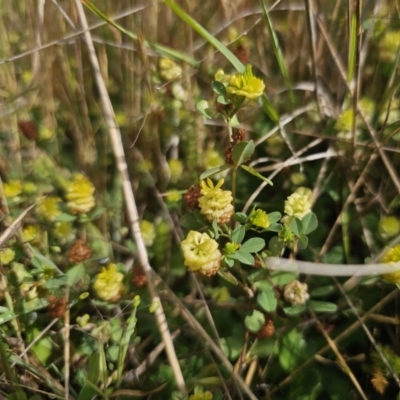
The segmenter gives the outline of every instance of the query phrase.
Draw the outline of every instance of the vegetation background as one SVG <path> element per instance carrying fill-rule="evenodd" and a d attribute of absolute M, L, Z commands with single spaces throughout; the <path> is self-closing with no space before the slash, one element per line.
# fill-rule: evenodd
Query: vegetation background
<path fill-rule="evenodd" d="M 244 323 L 255 307 L 242 288 L 217 277 L 202 277 L 186 272 L 179 245 L 186 234 L 178 220 L 187 211 L 182 196 L 204 170 L 223 164 L 230 139 L 223 119 L 205 119 L 196 107 L 199 100 L 212 100 L 211 84 L 218 69 L 236 73 L 227 57 L 174 12 L 171 1 L 96 0 L 95 6 L 120 27 L 111 25 L 78 0 L 0 1 L 0 127 L 1 225 L 0 397 L 10 399 L 72 398 L 171 399 L 393 399 L 399 396 L 400 381 L 398 288 L 378 276 L 359 279 L 308 275 L 300 278 L 307 283 L 311 298 L 325 302 L 318 313 L 308 308 L 298 313 L 285 312 L 282 291 L 289 278 L 274 281 L 278 308 L 267 315 L 272 327 L 266 338 L 249 331 Z M 238 177 L 236 209 L 259 207 L 269 212 L 282 211 L 285 199 L 300 185 L 313 190 L 313 212 L 318 216 L 318 228 L 310 234 L 308 248 L 297 254 L 298 259 L 336 264 L 361 264 L 380 260 L 385 247 L 394 247 L 400 240 L 399 203 L 399 115 L 400 5 L 397 1 L 248 1 L 180 1 L 176 3 L 245 64 L 252 64 L 254 74 L 265 81 L 268 103 L 259 101 L 239 112 L 239 126 L 257 146 L 249 165 L 273 181 L 273 186 L 260 186 L 260 180 L 241 173 Z M 109 285 L 123 277 L 124 292 L 114 301 L 104 300 L 93 282 L 109 259 L 118 268 Z M 96 206 L 88 213 L 70 210 L 75 190 L 85 205 L 94 195 Z M 98 72 L 87 49 L 92 39 L 100 70 Z M 127 170 L 120 155 L 124 149 Z"/>

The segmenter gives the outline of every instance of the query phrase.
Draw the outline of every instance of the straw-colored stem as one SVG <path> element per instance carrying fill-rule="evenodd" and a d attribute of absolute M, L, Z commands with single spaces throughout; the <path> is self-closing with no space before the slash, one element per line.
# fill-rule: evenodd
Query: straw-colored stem
<path fill-rule="evenodd" d="M 102 110 L 106 123 L 107 123 L 118 170 L 121 175 L 123 182 L 123 190 L 131 231 L 137 246 L 138 259 L 144 270 L 146 275 L 150 294 L 152 299 L 152 303 L 158 303 L 160 307 L 154 312 L 159 329 L 165 345 L 167 356 L 174 374 L 175 381 L 178 388 L 181 392 L 186 393 L 185 383 L 175 350 L 162 305 L 151 275 L 152 269 L 149 263 L 147 251 L 140 229 L 139 222 L 139 216 L 133 191 L 130 181 L 125 155 L 120 132 L 116 122 L 112 105 L 103 79 L 101 75 L 99 64 L 94 47 L 83 6 L 80 0 L 75 0 L 75 2 L 82 27 L 86 30 L 84 36 L 88 50 L 90 60 L 93 70 L 98 91 L 99 91 Z"/>

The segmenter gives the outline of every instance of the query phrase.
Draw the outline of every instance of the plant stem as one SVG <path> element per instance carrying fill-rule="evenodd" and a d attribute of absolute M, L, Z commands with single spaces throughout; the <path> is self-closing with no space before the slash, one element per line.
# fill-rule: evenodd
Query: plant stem
<path fill-rule="evenodd" d="M 229 139 L 231 143 L 233 140 L 233 135 L 231 121 L 232 120 L 228 119 L 227 124 L 228 131 L 229 135 Z"/>

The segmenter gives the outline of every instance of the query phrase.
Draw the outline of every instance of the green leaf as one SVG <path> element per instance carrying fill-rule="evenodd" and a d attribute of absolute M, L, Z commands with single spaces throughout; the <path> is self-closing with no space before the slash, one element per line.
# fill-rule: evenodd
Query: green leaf
<path fill-rule="evenodd" d="M 336 286 L 334 285 L 328 285 L 326 286 L 318 287 L 314 289 L 310 292 L 310 296 L 313 297 L 321 297 L 334 293 L 336 290 Z"/>
<path fill-rule="evenodd" d="M 96 207 L 89 215 L 89 221 L 93 221 L 101 217 L 107 210 L 107 208 L 105 207 Z"/>
<path fill-rule="evenodd" d="M 71 287 L 75 285 L 82 279 L 85 274 L 85 268 L 83 264 L 78 264 L 68 270 L 66 274 L 67 278 L 67 284 L 70 288 Z"/>
<path fill-rule="evenodd" d="M 224 97 L 228 96 L 227 95 L 226 87 L 225 86 L 222 82 L 218 81 L 213 81 L 211 85 L 212 88 L 214 92 Z"/>
<path fill-rule="evenodd" d="M 244 226 L 242 225 L 238 225 L 234 230 L 231 236 L 232 242 L 239 244 L 241 243 L 245 235 L 246 231 Z"/>
<path fill-rule="evenodd" d="M 261 251 L 265 246 L 265 240 L 261 238 L 252 238 L 247 241 L 241 245 L 240 250 L 241 251 L 243 251 L 251 253 L 255 253 Z"/>
<path fill-rule="evenodd" d="M 302 221 L 297 218 L 294 217 L 290 222 L 289 227 L 296 236 L 298 237 L 301 235 L 303 228 Z"/>
<path fill-rule="evenodd" d="M 236 212 L 238 213 L 234 213 L 232 217 L 234 221 L 236 221 L 242 224 L 246 223 L 246 222 L 248 218 L 247 214 L 242 212 Z"/>
<path fill-rule="evenodd" d="M 302 313 L 306 308 L 307 307 L 303 304 L 301 305 L 297 305 L 283 308 L 284 313 L 289 316 L 293 316 Z"/>
<path fill-rule="evenodd" d="M 53 221 L 58 222 L 71 222 L 75 220 L 76 220 L 77 217 L 66 213 L 62 213 Z"/>
<path fill-rule="evenodd" d="M 234 265 L 235 261 L 232 259 L 228 257 L 224 257 L 223 260 L 224 263 L 230 268 L 232 268 Z"/>
<path fill-rule="evenodd" d="M 180 7 L 172 0 L 165 0 L 165 4 L 171 9 L 185 22 L 190 26 L 205 39 L 222 53 L 231 63 L 235 67 L 237 71 L 241 73 L 245 71 L 245 67 L 239 60 L 230 50 L 211 34 L 198 23 L 191 17 Z"/>
<path fill-rule="evenodd" d="M 207 101 L 206 100 L 202 100 L 198 102 L 196 106 L 198 111 L 204 116 L 208 119 L 212 119 L 213 118 L 213 114 L 209 107 L 209 105 Z"/>
<path fill-rule="evenodd" d="M 246 265 L 254 265 L 254 257 L 249 253 L 240 249 L 236 253 L 229 256 L 230 258 L 235 259 L 242 263 Z"/>
<path fill-rule="evenodd" d="M 259 269 L 249 274 L 247 279 L 248 279 L 249 282 L 254 283 L 258 282 L 259 281 L 266 281 L 270 286 L 270 283 L 266 280 L 270 273 L 269 270 L 265 269 Z"/>
<path fill-rule="evenodd" d="M 33 352 L 40 362 L 45 365 L 50 356 L 53 354 L 53 346 L 52 342 L 46 334 L 38 341 L 31 348 Z M 29 342 L 33 341 L 41 332 L 40 328 L 35 327 L 31 327 L 25 331 Z"/>
<path fill-rule="evenodd" d="M 255 146 L 254 148 L 254 143 L 252 140 L 248 142 L 245 141 L 237 143 L 233 148 L 232 153 L 232 158 L 235 166 L 237 167 L 251 157 L 254 152 Z"/>
<path fill-rule="evenodd" d="M 300 235 L 299 240 L 299 249 L 303 249 L 307 248 L 308 242 L 308 237 L 304 235 Z"/>
<path fill-rule="evenodd" d="M 273 212 L 268 214 L 268 218 L 271 224 L 274 223 L 278 222 L 281 219 L 282 215 L 280 212 Z"/>
<path fill-rule="evenodd" d="M 229 99 L 224 96 L 223 97 L 222 95 L 217 97 L 217 101 L 219 104 L 226 105 L 230 104 L 232 102 Z"/>
<path fill-rule="evenodd" d="M 206 179 L 206 178 L 224 171 L 230 168 L 230 166 L 228 165 L 223 165 L 215 167 L 214 167 L 203 172 L 200 176 L 200 180 L 202 180 Z"/>
<path fill-rule="evenodd" d="M 238 282 L 235 276 L 228 271 L 223 271 L 219 270 L 218 273 L 223 279 L 232 284 L 236 286 L 238 285 Z"/>
<path fill-rule="evenodd" d="M 267 231 L 274 232 L 280 232 L 282 229 L 282 224 L 278 223 L 271 223 L 269 227 L 268 226 Z"/>
<path fill-rule="evenodd" d="M 62 286 L 67 285 L 68 281 L 68 276 L 66 275 L 62 275 L 49 279 L 44 285 L 44 287 L 48 289 L 54 289 L 59 288 Z"/>
<path fill-rule="evenodd" d="M 37 250 L 28 243 L 27 244 L 28 248 L 29 248 L 36 259 L 35 262 L 37 261 L 40 266 L 40 267 L 35 264 L 33 264 L 37 267 L 42 269 L 47 266 L 50 266 L 60 273 L 62 273 L 61 272 L 55 264 L 48 258 L 39 253 Z M 34 262 L 31 258 L 32 263 Z"/>
<path fill-rule="evenodd" d="M 267 291 L 261 291 L 257 296 L 257 303 L 267 312 L 274 312 L 277 306 L 277 301 L 274 290 L 272 289 L 271 289 Z"/>
<path fill-rule="evenodd" d="M 261 280 L 258 280 L 252 284 L 256 288 L 260 291 L 264 291 L 266 292 L 273 291 L 273 286 L 271 282 L 265 279 Z"/>
<path fill-rule="evenodd" d="M 307 235 L 316 229 L 318 225 L 318 221 L 316 215 L 312 212 L 305 215 L 302 220 L 303 229 L 302 233 L 305 235 Z"/>
<path fill-rule="evenodd" d="M 280 118 L 279 115 L 275 109 L 272 104 L 267 97 L 265 93 L 261 97 L 261 101 L 262 107 L 264 111 L 268 116 L 274 123 L 278 123 Z"/>
<path fill-rule="evenodd" d="M 269 356 L 273 351 L 275 346 L 276 340 L 277 339 L 271 338 L 267 339 L 261 340 L 256 340 L 249 351 L 246 358 L 252 358 L 255 356 L 262 358 L 265 358 Z"/>
<path fill-rule="evenodd" d="M 314 300 L 310 300 L 307 302 L 307 306 L 317 313 L 335 313 L 337 310 L 337 305 L 331 302 L 319 301 Z"/>
<path fill-rule="evenodd" d="M 271 275 L 272 282 L 276 285 L 281 286 L 285 285 L 290 282 L 296 279 L 298 275 L 298 273 L 297 272 L 277 271 L 273 271 Z"/>
<path fill-rule="evenodd" d="M 0 314 L 0 325 L 1 325 L 16 318 L 16 316 L 13 312 L 9 311 Z"/>
<path fill-rule="evenodd" d="M 247 329 L 251 332 L 257 332 L 263 327 L 265 323 L 265 319 L 264 314 L 257 310 L 254 310 L 252 314 L 252 315 L 246 317 L 245 320 L 245 325 Z"/>
<path fill-rule="evenodd" d="M 180 222 L 181 226 L 189 230 L 197 230 L 197 231 L 207 226 L 208 226 L 208 222 L 205 221 L 202 215 L 199 210 L 196 209 L 190 213 L 184 215 L 180 218 Z"/>
<path fill-rule="evenodd" d="M 259 173 L 254 169 L 253 168 L 243 164 L 239 166 L 251 175 L 252 175 L 266 182 L 270 185 L 273 186 L 273 185 L 272 181 L 268 179 Z"/>

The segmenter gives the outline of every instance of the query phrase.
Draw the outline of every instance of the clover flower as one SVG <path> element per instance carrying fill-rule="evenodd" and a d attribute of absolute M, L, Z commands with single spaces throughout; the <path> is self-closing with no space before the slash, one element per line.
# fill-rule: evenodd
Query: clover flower
<path fill-rule="evenodd" d="M 161 58 L 159 62 L 160 73 L 161 77 L 168 81 L 171 81 L 181 76 L 182 74 L 182 68 L 178 65 L 172 60 L 168 58 Z"/>
<path fill-rule="evenodd" d="M 208 391 L 204 392 L 201 390 L 202 391 L 198 391 L 194 394 L 189 397 L 189 400 L 211 400 L 213 399 L 213 395 L 212 392 Z"/>
<path fill-rule="evenodd" d="M 383 37 L 379 44 L 379 57 L 381 61 L 388 62 L 392 62 L 395 60 L 398 47 L 400 40 L 400 30 L 393 30 L 385 32 Z"/>
<path fill-rule="evenodd" d="M 224 160 L 222 156 L 221 156 L 219 152 L 212 148 L 209 148 L 204 152 L 203 157 L 203 163 L 206 170 L 215 167 L 217 167 L 224 164 Z"/>
<path fill-rule="evenodd" d="M 65 243 L 71 241 L 75 238 L 73 226 L 71 222 L 65 221 L 59 221 L 54 224 L 52 228 L 52 231 L 57 239 L 62 243 Z"/>
<path fill-rule="evenodd" d="M 201 180 L 201 188 L 200 192 L 202 196 L 198 200 L 201 212 L 209 222 L 212 222 L 215 218 L 219 224 L 227 223 L 230 219 L 234 211 L 232 203 L 233 199 L 231 191 L 225 191 L 220 189 L 224 182 L 224 179 L 220 179 L 215 186 L 211 180 L 207 177 L 207 181 Z"/>
<path fill-rule="evenodd" d="M 184 263 L 190 271 L 202 273 L 203 274 L 209 276 L 216 274 L 220 268 L 220 264 L 222 256 L 218 248 L 218 243 L 207 234 L 194 231 L 190 231 L 186 239 L 181 242 L 181 246 L 184 258 Z"/>
<path fill-rule="evenodd" d="M 97 275 L 93 285 L 93 288 L 97 296 L 102 300 L 110 302 L 117 302 L 121 297 L 125 290 L 125 287 L 123 283 L 124 275 L 120 272 L 117 271 L 117 266 L 111 263 L 102 268 L 101 272 Z"/>
<path fill-rule="evenodd" d="M 222 83 L 226 86 L 228 85 L 232 77 L 232 75 L 224 74 L 226 73 L 222 70 L 224 69 L 220 69 L 215 73 L 214 78 L 215 80 Z"/>
<path fill-rule="evenodd" d="M 181 160 L 177 159 L 171 159 L 168 161 L 168 165 L 170 173 L 170 179 L 172 183 L 176 183 L 181 177 L 183 172 L 183 164 Z"/>
<path fill-rule="evenodd" d="M 259 228 L 266 229 L 270 226 L 270 223 L 268 215 L 266 212 L 260 209 L 256 209 L 251 212 L 251 213 L 249 217 L 249 221 L 250 221 L 252 225 Z"/>
<path fill-rule="evenodd" d="M 399 219 L 394 216 L 385 216 L 380 219 L 378 228 L 380 236 L 385 240 L 393 237 L 399 233 L 400 229 L 400 223 Z"/>
<path fill-rule="evenodd" d="M 79 173 L 75 175 L 73 180 L 69 184 L 67 188 L 67 192 L 66 197 L 68 201 L 67 205 L 70 211 L 74 214 L 80 214 L 88 212 L 95 207 L 95 200 L 93 195 L 95 188 L 91 182 L 82 174 Z"/>
<path fill-rule="evenodd" d="M 8 198 L 13 199 L 17 199 L 20 194 L 21 194 L 23 190 L 23 186 L 20 180 L 11 180 L 8 182 L 3 184 L 4 195 Z"/>
<path fill-rule="evenodd" d="M 58 205 L 62 200 L 58 197 L 53 196 L 49 196 L 44 199 L 40 202 L 36 208 L 37 211 L 40 216 L 49 221 L 53 221 L 62 213 Z"/>
<path fill-rule="evenodd" d="M 243 73 L 234 75 L 232 76 L 226 89 L 228 93 L 237 95 L 238 96 L 243 96 L 249 99 L 254 99 L 260 97 L 263 93 L 265 88 L 265 84 L 261 79 L 257 78 L 253 75 L 251 65 L 247 65 L 245 70 Z"/>
<path fill-rule="evenodd" d="M 388 249 L 388 250 L 381 260 L 382 263 L 395 263 L 400 262 L 400 244 L 392 248 Z M 388 281 L 389 282 L 397 284 L 400 283 L 400 270 L 397 271 L 392 273 L 388 273 L 383 275 L 384 279 Z"/>
<path fill-rule="evenodd" d="M 289 196 L 285 202 L 285 208 L 284 210 L 285 214 L 291 217 L 295 217 L 301 219 L 307 214 L 311 212 L 312 201 L 312 193 L 310 189 L 303 187 L 299 187 L 293 194 Z"/>
<path fill-rule="evenodd" d="M 166 196 L 166 201 L 169 203 L 176 203 L 180 202 L 182 198 L 182 194 L 180 191 L 176 190 L 172 190 L 168 192 Z"/>
<path fill-rule="evenodd" d="M 154 224 L 146 220 L 142 220 L 140 223 L 140 229 L 142 233 L 143 240 L 146 246 L 148 247 L 152 246 L 153 243 L 156 236 L 156 229 Z"/>
<path fill-rule="evenodd" d="M 308 288 L 307 284 L 299 282 L 298 280 L 294 280 L 286 285 L 284 291 L 284 296 L 285 300 L 293 305 L 301 305 L 303 304 L 309 299 Z"/>
<path fill-rule="evenodd" d="M 29 225 L 24 228 L 22 232 L 22 240 L 25 242 L 35 242 L 39 241 L 41 233 L 40 230 L 39 226 L 35 225 Z"/>
<path fill-rule="evenodd" d="M 15 254 L 14 250 L 13 250 L 10 248 L 3 248 L 5 249 L 0 249 L 0 265 L 6 265 L 10 263 L 14 260 Z"/>

